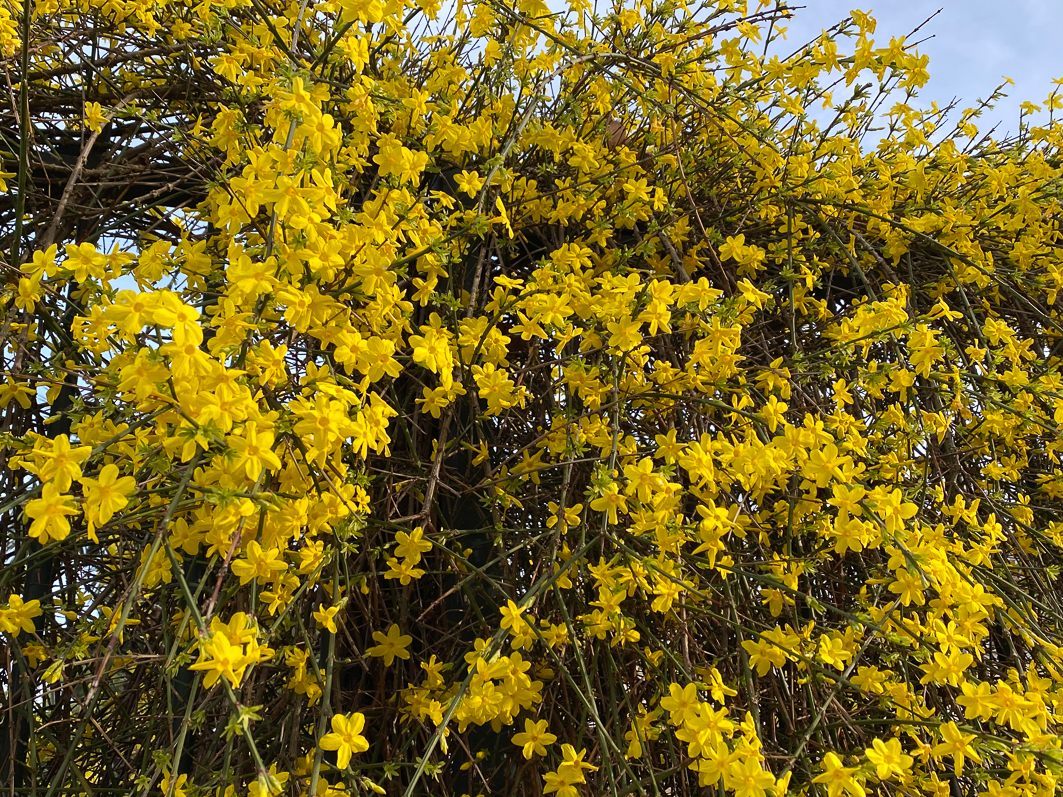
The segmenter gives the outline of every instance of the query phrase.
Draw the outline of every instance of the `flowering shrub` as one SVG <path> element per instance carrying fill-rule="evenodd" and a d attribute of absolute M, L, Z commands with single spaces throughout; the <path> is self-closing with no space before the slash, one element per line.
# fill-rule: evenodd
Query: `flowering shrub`
<path fill-rule="evenodd" d="M 874 20 L 860 11 L 787 57 L 765 56 L 789 12 L 734 0 L 627 5 L 355 0 L 272 4 L 266 0 L 43 0 L 0 10 L 0 40 L 13 100 L 0 114 L 5 182 L 0 218 L 9 256 L 3 306 L 0 628 L 4 638 L 0 779 L 12 793 L 215 795 L 467 794 L 676 795 L 711 789 L 741 797 L 886 794 L 1018 797 L 1053 794 L 1063 766 L 1057 711 L 1063 711 L 1061 388 L 1060 126 L 1053 118 L 1000 141 L 978 133 L 979 109 L 918 111 L 910 104 L 928 64 L 902 37 L 876 46 Z"/>

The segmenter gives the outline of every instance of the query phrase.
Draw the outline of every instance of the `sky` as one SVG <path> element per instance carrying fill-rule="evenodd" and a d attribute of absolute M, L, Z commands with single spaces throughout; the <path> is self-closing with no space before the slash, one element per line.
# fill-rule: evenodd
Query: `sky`
<path fill-rule="evenodd" d="M 1052 79 L 1063 78 L 1063 0 L 790 0 L 796 16 L 788 22 L 787 45 L 792 50 L 818 36 L 820 31 L 845 18 L 852 7 L 871 12 L 878 23 L 874 38 L 879 47 L 887 45 L 892 36 L 906 35 L 940 8 L 941 12 L 908 41 L 932 37 L 918 46 L 918 51 L 929 56 L 930 81 L 920 92 L 917 106 L 927 107 L 933 99 L 941 106 L 958 97 L 960 109 L 974 106 L 978 100 L 987 98 L 1006 76 L 1016 83 L 1007 87 L 1009 96 L 975 122 L 983 133 L 998 122 L 997 137 L 1018 129 L 1020 103 L 1027 100 L 1040 104 L 1053 89 Z M 849 50 L 840 41 L 839 48 Z"/>

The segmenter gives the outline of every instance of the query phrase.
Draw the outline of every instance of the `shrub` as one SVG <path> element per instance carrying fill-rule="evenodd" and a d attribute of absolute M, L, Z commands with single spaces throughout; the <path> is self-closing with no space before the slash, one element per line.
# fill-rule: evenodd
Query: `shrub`
<path fill-rule="evenodd" d="M 692 794 L 711 787 L 742 797 L 795 794 L 1050 795 L 1059 773 L 1061 476 L 1059 137 L 1055 120 L 996 141 L 975 128 L 980 109 L 915 109 L 927 64 L 902 37 L 876 47 L 873 19 L 858 12 L 784 59 L 763 55 L 790 12 L 731 0 L 593 8 L 397 0 L 29 2 L 0 12 L 0 39 L 14 101 L 1 114 L 7 184 L 0 219 L 10 255 L 3 319 L 2 630 L 7 636 L 1 774 L 12 793 L 313 794 Z"/>

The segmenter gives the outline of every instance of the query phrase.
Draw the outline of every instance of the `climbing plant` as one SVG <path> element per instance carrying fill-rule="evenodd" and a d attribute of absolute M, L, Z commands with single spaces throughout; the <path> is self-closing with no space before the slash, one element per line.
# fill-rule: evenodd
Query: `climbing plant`
<path fill-rule="evenodd" d="M 422 0 L 30 0 L 0 6 L 0 49 L 9 99 L 0 110 L 0 236 L 5 241 L 0 333 L 0 633 L 0 781 L 10 794 L 335 795 L 794 795 L 1018 797 L 1053 794 L 1063 763 L 1058 724 L 1063 696 L 1061 310 L 1059 94 L 1005 136 L 980 133 L 981 106 L 920 109 L 928 61 L 904 35 L 876 44 L 874 19 L 859 10 L 809 43 L 786 41 L 787 7 L 730 0 L 551 4 Z"/>

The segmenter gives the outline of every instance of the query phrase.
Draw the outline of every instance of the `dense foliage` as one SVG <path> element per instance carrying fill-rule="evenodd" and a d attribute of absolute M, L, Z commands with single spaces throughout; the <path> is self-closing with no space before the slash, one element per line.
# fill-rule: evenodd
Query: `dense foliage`
<path fill-rule="evenodd" d="M 317 795 L 368 794 L 736 795 L 1024 797 L 1053 794 L 1063 769 L 1063 608 L 1060 601 L 1063 530 L 1060 191 L 1062 127 L 1051 116 L 1004 139 L 979 134 L 979 108 L 915 110 L 927 63 L 902 36 L 875 45 L 875 21 L 860 11 L 808 44 L 782 42 L 788 11 L 734 0 L 605 6 L 423 0 L 30 0 L 0 8 L 0 41 L 10 101 L 0 111 L 3 253 L 0 630 L 3 634 L 0 781 L 10 794 Z"/>

